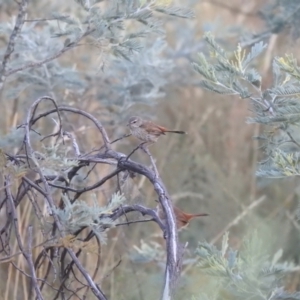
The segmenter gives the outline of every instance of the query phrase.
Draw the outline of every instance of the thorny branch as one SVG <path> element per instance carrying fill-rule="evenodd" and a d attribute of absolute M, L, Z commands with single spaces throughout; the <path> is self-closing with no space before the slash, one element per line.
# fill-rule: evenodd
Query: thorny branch
<path fill-rule="evenodd" d="M 162 299 L 172 299 L 181 270 L 181 262 L 184 248 L 178 242 L 176 223 L 171 200 L 167 190 L 159 176 L 149 168 L 130 159 L 123 153 L 113 150 L 107 133 L 100 121 L 90 114 L 77 108 L 57 105 L 53 98 L 45 96 L 36 100 L 31 106 L 28 112 L 25 124 L 18 126 L 24 128 L 23 152 L 16 155 L 8 154 L 7 159 L 11 164 L 27 166 L 35 176 L 35 180 L 25 174 L 20 182 L 16 195 L 12 195 L 9 186 L 9 176 L 6 182 L 6 196 L 3 202 L 8 202 L 12 208 L 13 223 L 17 221 L 17 216 L 14 212 L 16 208 L 28 194 L 36 210 L 42 211 L 38 198 L 44 199 L 49 214 L 53 221 L 51 235 L 45 234 L 45 240 L 54 239 L 66 239 L 66 232 L 56 211 L 65 207 L 61 197 L 60 201 L 54 200 L 54 190 L 60 190 L 63 195 L 68 195 L 70 203 L 74 203 L 85 193 L 100 187 L 105 183 L 117 178 L 119 173 L 128 173 L 127 180 L 136 174 L 144 176 L 151 182 L 166 216 L 166 224 L 162 223 L 157 214 L 156 210 L 140 205 L 121 205 L 108 214 L 102 214 L 93 222 L 101 224 L 101 219 L 110 219 L 114 222 L 132 211 L 140 212 L 144 216 L 150 216 L 152 221 L 156 222 L 163 232 L 166 240 L 166 254 L 167 258 L 165 272 L 165 280 L 162 293 Z M 41 141 L 45 142 L 48 138 L 56 139 L 56 143 L 66 135 L 61 112 L 78 114 L 91 121 L 98 130 L 103 143 L 99 150 L 96 154 L 91 155 L 90 148 L 85 154 L 83 149 L 79 153 L 79 146 L 73 133 L 68 133 L 75 151 L 75 157 L 66 158 L 72 161 L 76 160 L 78 164 L 66 170 L 66 176 L 45 175 L 42 166 L 46 158 L 40 155 L 36 155 L 39 142 L 31 142 L 31 133 L 42 119 L 54 113 L 58 116 L 58 130 L 50 135 L 41 136 Z M 89 288 L 97 298 L 102 300 L 108 299 L 95 281 L 96 275 L 99 268 L 99 261 L 92 277 L 80 262 L 80 256 L 82 249 L 76 251 L 68 245 L 62 247 L 54 244 L 45 246 L 33 263 L 30 246 L 26 250 L 19 241 L 20 251 L 27 260 L 31 276 L 31 282 L 38 299 L 42 299 L 40 295 L 45 284 L 51 286 L 48 282 L 51 270 L 56 274 L 54 261 L 59 257 L 60 266 L 60 273 L 62 277 L 61 286 L 56 291 L 56 298 L 65 291 L 76 293 L 82 288 Z M 79 170 L 91 164 L 108 164 L 115 167 L 108 174 L 95 183 L 85 187 L 78 188 L 71 183 Z M 35 272 L 48 260 L 48 266 L 42 280 L 38 279 Z M 42 101 L 50 101 L 54 107 L 41 113 L 37 112 Z M 81 288 L 71 291 L 67 280 L 72 274 Z M 87 242 L 95 237 L 95 233 L 90 230 L 83 242 Z M 74 269 L 75 265 L 87 283 L 83 283 Z M 73 233 L 75 239 L 86 228 L 82 227 L 81 229 Z M 66 265 L 65 258 L 71 257 L 71 261 Z M 29 230 L 29 241 L 31 246 L 32 234 Z M 107 230 L 112 226 L 103 226 L 102 231 Z M 6 226 L 0 233 L 4 233 L 10 226 Z M 6 253 L 6 257 L 11 257 L 11 253 Z M 97 239 L 98 247 L 101 245 Z"/>

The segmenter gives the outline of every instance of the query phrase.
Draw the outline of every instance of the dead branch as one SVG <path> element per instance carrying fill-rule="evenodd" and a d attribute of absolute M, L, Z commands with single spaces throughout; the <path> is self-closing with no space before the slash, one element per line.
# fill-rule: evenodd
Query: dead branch
<path fill-rule="evenodd" d="M 61 189 L 63 193 L 73 192 L 69 202 L 74 203 L 84 193 L 100 187 L 109 180 L 117 177 L 120 172 L 127 172 L 132 175 L 136 173 L 146 177 L 151 182 L 166 216 L 166 224 L 162 224 L 155 210 L 139 205 L 121 205 L 111 213 L 99 215 L 95 222 L 101 224 L 101 218 L 110 218 L 113 222 L 133 211 L 140 212 L 143 216 L 147 215 L 160 226 L 166 239 L 166 252 L 167 258 L 165 270 L 165 280 L 161 299 L 170 299 L 176 289 L 178 279 L 180 275 L 184 247 L 179 244 L 175 219 L 172 202 L 167 190 L 162 181 L 156 173 L 146 166 L 129 159 L 125 154 L 112 150 L 110 140 L 105 129 L 99 120 L 85 111 L 72 107 L 57 105 L 55 100 L 47 95 L 36 100 L 31 106 L 27 114 L 26 123 L 22 125 L 25 130 L 23 143 L 25 154 L 11 155 L 16 164 L 25 165 L 38 175 L 37 179 L 33 181 L 25 175 L 21 182 L 14 200 L 14 207 L 18 206 L 25 196 L 36 191 L 45 199 L 49 213 L 53 220 L 52 238 L 58 235 L 62 240 L 65 236 L 64 228 L 55 211 L 57 207 L 54 202 L 52 189 Z M 96 126 L 103 141 L 103 146 L 93 155 L 79 152 L 79 148 L 75 136 L 67 134 L 72 140 L 75 156 L 68 159 L 80 161 L 78 165 L 68 170 L 67 177 L 45 175 L 40 165 L 44 158 L 37 156 L 32 143 L 30 133 L 39 120 L 54 113 L 58 115 L 59 123 L 58 130 L 50 135 L 40 138 L 44 139 L 51 137 L 62 138 L 66 132 L 60 116 L 62 112 L 78 114 L 91 121 Z M 61 284 L 57 291 L 57 298 L 64 290 L 68 290 L 66 281 L 71 274 L 84 287 L 91 290 L 98 299 L 108 299 L 94 280 L 96 275 L 90 276 L 80 261 L 81 249 L 76 252 L 68 246 L 64 246 L 62 251 L 55 245 L 51 245 L 44 248 L 35 260 L 33 271 L 31 266 L 31 273 L 43 263 L 47 254 L 49 258 L 48 267 L 38 291 L 41 291 L 53 267 L 53 260 L 56 252 L 60 251 L 60 268 Z M 112 171 L 94 184 L 79 189 L 72 187 L 72 180 L 81 167 L 93 164 L 108 164 L 116 165 L 116 169 Z M 43 101 L 50 101 L 55 107 L 37 115 L 39 104 Z M 74 271 L 75 265 L 85 279 L 86 283 L 80 281 Z M 95 237 L 95 233 L 91 231 L 84 239 L 84 243 Z M 82 228 L 74 233 L 75 238 L 86 228 Z M 71 259 L 70 263 L 65 266 L 65 260 L 68 255 Z M 63 208 L 63 202 L 61 198 L 58 208 Z M 5 200 L 12 203 L 7 196 Z M 41 209 L 35 207 L 36 212 Z M 110 227 L 103 227 L 104 231 Z M 127 180 L 131 176 L 126 176 Z M 95 272 L 99 270 L 98 266 Z"/>
<path fill-rule="evenodd" d="M 8 62 L 12 53 L 14 52 L 15 42 L 18 35 L 24 23 L 26 11 L 27 9 L 28 0 L 22 0 L 20 4 L 19 5 L 19 11 L 14 28 L 10 36 L 6 51 L 5 51 L 4 55 L 3 60 L 0 66 L 0 91 L 2 88 L 7 76 L 9 76 L 6 71 Z"/>

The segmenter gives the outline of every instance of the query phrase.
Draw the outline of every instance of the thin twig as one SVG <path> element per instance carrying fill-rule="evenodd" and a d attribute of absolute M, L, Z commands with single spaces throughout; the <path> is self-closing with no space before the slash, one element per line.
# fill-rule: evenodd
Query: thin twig
<path fill-rule="evenodd" d="M 25 135 L 24 142 L 27 156 L 32 162 L 43 183 L 44 187 L 45 195 L 45 200 L 46 200 L 52 215 L 61 237 L 64 237 L 65 233 L 58 217 L 55 213 L 55 205 L 52 196 L 51 190 L 49 185 L 42 171 L 37 163 L 32 159 L 34 152 L 31 144 L 30 135 L 30 128 L 33 123 L 32 116 L 34 115 L 33 112 L 36 107 L 41 100 L 41 98 L 35 101 L 31 106 L 28 112 L 26 120 L 25 129 Z M 104 294 L 88 273 L 84 268 L 72 249 L 67 248 L 67 252 L 71 257 L 74 263 L 82 274 L 90 286 L 92 291 L 97 298 L 101 300 L 108 300 Z M 101 124 L 99 125 L 103 131 L 105 136 L 106 133 Z M 105 144 L 108 143 L 105 139 Z M 95 123 L 98 123 L 97 119 Z M 90 116 L 87 112 L 86 114 Z"/>
<path fill-rule="evenodd" d="M 160 227 L 163 232 L 165 231 L 165 226 L 161 221 L 155 209 L 151 209 L 141 205 L 123 205 L 120 207 L 114 210 L 111 214 L 107 215 L 103 215 L 104 218 L 109 218 L 113 220 L 114 221 L 118 219 L 122 216 L 125 215 L 130 212 L 135 212 L 133 211 L 139 212 L 143 215 L 148 215 L 152 217 L 150 221 L 155 221 Z M 127 222 L 123 224 L 126 224 L 130 221 Z"/>
<path fill-rule="evenodd" d="M 141 143 L 135 148 L 127 155 L 126 160 L 127 160 L 140 148 L 146 143 L 144 142 Z"/>
<path fill-rule="evenodd" d="M 106 149 L 110 149 L 110 141 L 106 131 L 102 125 L 99 120 L 92 115 L 84 111 L 73 107 L 65 106 L 58 106 L 58 110 L 61 111 L 67 111 L 72 112 L 77 114 L 82 115 L 91 120 L 95 125 L 100 132 L 102 136 L 105 146 Z M 55 110 L 49 110 L 37 116 L 32 120 L 31 119 L 32 125 L 36 123 L 39 119 L 55 112 L 57 111 Z"/>
<path fill-rule="evenodd" d="M 120 226 L 133 224 L 138 223 L 144 223 L 148 222 L 155 221 L 153 218 L 152 219 L 138 220 L 130 221 L 122 223 L 118 223 L 114 226 Z"/>
<path fill-rule="evenodd" d="M 96 30 L 94 29 L 87 28 L 87 30 L 79 37 L 73 42 L 67 45 L 56 53 L 43 60 L 37 62 L 33 62 L 29 63 L 17 68 L 8 70 L 5 74 L 6 76 L 7 77 L 15 73 L 28 69 L 41 66 L 44 64 L 56 59 L 66 52 L 76 47 L 81 40 L 85 37 L 89 35 Z"/>
<path fill-rule="evenodd" d="M 300 148 L 300 144 L 294 139 L 290 132 L 286 131 L 287 135 L 290 137 L 291 141 L 295 144 Z"/>
<path fill-rule="evenodd" d="M 25 22 L 43 22 L 57 20 L 62 20 L 70 17 L 68 16 L 60 16 L 56 17 L 48 18 L 32 19 L 27 19 L 23 21 Z"/>
<path fill-rule="evenodd" d="M 101 259 L 101 244 L 99 239 L 96 235 L 95 237 L 97 242 L 98 247 L 97 260 L 95 264 L 95 267 L 96 265 L 92 278 L 94 281 L 96 277 L 100 267 Z M 83 299 L 85 299 L 88 292 L 90 288 L 89 285 L 86 289 L 86 290 L 84 294 Z"/>
<path fill-rule="evenodd" d="M 226 232 L 232 227 L 236 225 L 252 210 L 263 202 L 266 198 L 265 194 L 258 199 L 254 201 L 247 207 L 234 219 L 223 228 L 210 242 L 212 244 L 213 244 L 219 240 L 223 235 Z"/>
<path fill-rule="evenodd" d="M 110 144 L 112 144 L 127 137 L 131 136 L 131 134 L 126 134 L 110 142 Z"/>
<path fill-rule="evenodd" d="M 28 228 L 28 243 L 26 253 L 26 257 L 29 267 L 31 274 L 31 281 L 36 293 L 37 298 L 43 300 L 43 297 L 39 288 L 38 281 L 37 279 L 35 270 L 32 257 L 32 226 L 31 224 Z"/>
<path fill-rule="evenodd" d="M 18 221 L 17 214 L 12 196 L 11 192 L 9 187 L 7 185 L 6 192 L 10 203 L 14 226 L 16 238 L 17 238 L 18 245 L 29 266 L 29 268 L 31 272 L 31 276 L 32 284 L 35 290 L 37 298 L 40 300 L 43 300 L 43 297 L 39 288 L 33 263 L 32 258 L 31 250 L 32 244 L 32 227 L 30 226 L 28 230 L 29 235 L 28 240 L 28 247 L 26 251 L 25 248 L 24 248 L 21 237 L 19 232 L 17 223 Z M 6 182 L 9 183 L 10 181 L 10 176 L 6 176 Z"/>
<path fill-rule="evenodd" d="M 157 168 L 154 160 L 152 155 L 147 147 L 143 145 L 141 145 L 141 149 L 148 155 L 151 161 L 151 163 L 153 167 L 155 174 L 156 177 L 159 177 L 158 169 Z"/>
<path fill-rule="evenodd" d="M 104 276 L 103 277 L 101 281 L 105 280 L 108 276 L 110 276 L 113 271 L 121 264 L 122 260 L 121 258 L 115 265 L 116 266 L 112 267 L 110 271 Z"/>
<path fill-rule="evenodd" d="M 4 55 L 3 60 L 0 66 L 0 91 L 3 87 L 4 81 L 5 81 L 7 76 L 9 76 L 6 72 L 7 65 L 11 55 L 14 51 L 15 43 L 17 37 L 24 23 L 26 11 L 27 9 L 28 0 L 22 0 L 20 4 L 19 5 L 19 10 L 15 25 L 13 30 L 10 36 L 6 51 L 5 51 Z"/>
<path fill-rule="evenodd" d="M 294 216 L 288 211 L 285 212 L 285 213 L 288 218 L 298 231 L 300 231 L 300 226 L 298 222 L 296 221 Z"/>
<path fill-rule="evenodd" d="M 243 11 L 240 9 L 227 4 L 228 3 L 221 2 L 221 0 L 220 1 L 208 0 L 204 0 L 201 2 L 206 3 L 208 3 L 221 7 L 230 11 L 234 13 L 239 14 L 246 15 L 248 17 L 259 17 L 259 14 L 256 12 L 251 12 Z"/>
<path fill-rule="evenodd" d="M 65 131 L 64 130 L 63 135 L 65 135 L 72 141 L 72 145 L 76 156 L 78 157 L 80 156 L 80 152 L 78 144 L 74 135 L 75 134 L 73 134 L 69 132 Z"/>
<path fill-rule="evenodd" d="M 158 196 L 158 199 L 162 207 L 166 217 L 166 234 L 167 260 L 165 272 L 165 279 L 163 291 L 163 299 L 167 299 L 171 298 L 175 291 L 177 286 L 177 281 L 180 275 L 181 267 L 181 263 L 182 259 L 180 249 L 180 245 L 178 241 L 178 233 L 176 224 L 176 220 L 173 208 L 173 204 L 163 183 L 160 178 L 145 166 L 137 163 L 130 160 L 126 160 L 124 154 L 119 153 L 115 151 L 109 150 L 103 154 L 102 158 L 107 158 L 111 157 L 116 159 L 119 163 L 118 164 L 121 168 L 137 173 L 141 174 L 145 176 L 149 179 L 153 186 Z"/>
<path fill-rule="evenodd" d="M 74 201 L 79 198 L 82 194 L 88 191 L 93 190 L 101 186 L 108 180 L 112 178 L 122 171 L 121 169 L 117 168 L 109 174 L 101 179 L 101 180 L 90 186 L 85 187 L 79 190 L 71 187 L 54 184 L 49 182 L 48 184 L 53 187 L 54 187 L 68 191 L 76 192 L 77 194 L 74 196 L 73 201 Z"/>

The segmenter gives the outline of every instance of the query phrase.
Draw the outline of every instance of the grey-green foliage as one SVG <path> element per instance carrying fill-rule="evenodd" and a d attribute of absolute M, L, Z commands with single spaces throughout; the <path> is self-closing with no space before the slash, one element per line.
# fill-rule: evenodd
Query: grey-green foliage
<path fill-rule="evenodd" d="M 262 42 L 255 44 L 247 55 L 244 49 L 239 45 L 234 53 L 228 53 L 218 44 L 210 33 L 205 34 L 205 40 L 210 47 L 211 55 L 214 58 L 213 63 L 207 60 L 204 54 L 200 53 L 199 56 L 198 61 L 193 63 L 194 69 L 205 78 L 199 82 L 201 86 L 217 93 L 231 95 L 238 95 L 243 98 L 247 98 L 250 97 L 250 92 L 248 86 L 242 83 L 247 82 L 255 87 L 260 85 L 261 77 L 256 70 L 250 67 L 250 63 L 263 51 L 266 46 Z"/>
<path fill-rule="evenodd" d="M 130 253 L 129 257 L 133 262 L 138 263 L 144 263 L 155 262 L 159 264 L 163 264 L 165 260 L 165 251 L 160 243 L 158 243 L 154 241 L 150 241 L 144 242 L 146 241 L 142 240 L 141 239 L 140 246 L 134 246 L 134 248 Z"/>
<path fill-rule="evenodd" d="M 13 144 L 14 147 L 20 147 L 22 144 L 24 136 L 24 133 L 22 129 L 12 129 L 9 133 L 5 134 L 3 132 L 3 136 L 1 136 L 0 141 L 0 148 L 6 150 L 6 147 L 10 148 Z M 33 134 L 32 135 L 33 137 Z"/>
<path fill-rule="evenodd" d="M 268 254 L 269 250 L 266 241 L 262 239 L 255 231 L 250 236 L 246 238 L 239 252 L 230 248 L 228 244 L 228 232 L 224 235 L 221 249 L 218 249 L 213 245 L 203 242 L 199 243 L 196 253 L 198 257 L 198 267 L 201 273 L 206 275 L 206 287 L 201 287 L 199 295 L 195 295 L 193 299 L 202 300 L 237 299 L 235 300 L 245 299 L 265 300 L 286 299 L 300 299 L 300 293 L 288 293 L 282 286 L 281 280 L 284 275 L 297 269 L 294 265 L 287 263 L 279 263 L 282 253 L 281 249 L 272 257 Z"/>
<path fill-rule="evenodd" d="M 215 40 L 211 34 L 207 33 L 204 38 L 210 49 L 211 57 L 209 58 L 200 52 L 199 59 L 193 63 L 194 69 L 204 78 L 200 82 L 200 86 L 216 93 L 228 95 L 236 95 L 242 98 L 249 99 L 251 104 L 252 115 L 248 120 L 249 123 L 259 123 L 264 125 L 264 131 L 261 135 L 257 137 L 261 142 L 261 147 L 265 151 L 266 157 L 260 164 L 257 175 L 261 176 L 276 177 L 282 177 L 299 175 L 299 167 L 300 133 L 299 129 L 300 121 L 300 69 L 296 61 L 292 55 L 286 55 L 283 57 L 276 57 L 273 61 L 273 85 L 263 90 L 261 86 L 262 79 L 258 70 L 254 67 L 258 60 L 260 55 L 267 46 L 261 42 L 254 44 L 251 49 L 247 51 L 239 45 L 233 53 L 225 51 Z"/>
<path fill-rule="evenodd" d="M 299 26 L 300 24 L 300 4 L 298 0 L 270 0 L 261 2 L 263 5 L 257 15 L 259 17 L 266 23 L 262 31 L 258 33 L 246 32 L 242 29 L 240 30 L 243 32 L 242 43 L 244 45 L 252 45 L 259 41 L 266 41 L 270 39 L 273 34 L 279 34 L 283 32 L 289 38 L 294 41 L 299 38 L 300 34 Z"/>
<path fill-rule="evenodd" d="M 125 199 L 123 195 L 117 193 L 112 195 L 111 199 L 108 205 L 104 206 L 100 206 L 97 200 L 93 194 L 91 198 L 92 199 L 79 200 L 73 203 L 71 203 L 67 195 L 62 195 L 64 205 L 64 209 L 56 208 L 54 209 L 54 213 L 58 216 L 65 230 L 66 234 L 73 234 L 77 231 L 83 228 L 88 228 L 93 231 L 96 236 L 103 242 L 105 242 L 106 234 L 105 229 L 115 226 L 113 222 L 109 217 L 101 217 L 101 215 L 106 215 L 111 213 L 113 209 L 117 208 L 120 204 L 124 203 Z M 91 200 L 92 204 L 88 203 Z"/>
<path fill-rule="evenodd" d="M 12 100 L 26 94 L 32 99 L 46 94 L 47 95 L 61 92 L 66 89 L 71 89 L 77 92 L 82 92 L 87 83 L 81 77 L 75 68 L 64 66 L 57 60 L 53 60 L 33 69 L 26 69 L 7 78 L 7 82 L 3 92 L 7 100 Z M 39 26 L 38 31 L 36 22 L 25 23 L 15 46 L 15 50 L 8 64 L 8 71 L 17 68 L 27 65 L 27 64 L 42 61 L 54 55 L 63 48 L 63 43 L 59 39 L 54 40 L 50 31 L 50 28 L 45 21 L 43 26 Z M 2 23 L 1 26 L 3 31 L 9 36 L 11 30 L 12 24 L 8 24 Z"/>
<path fill-rule="evenodd" d="M 299 17 L 300 19 L 300 4 L 298 0 L 272 0 L 265 5 L 261 11 L 261 16 L 266 23 L 268 29 L 273 33 L 278 33 L 282 31 L 288 27 L 292 34 L 293 38 L 298 38 L 300 34 L 299 28 L 300 24 Z"/>
<path fill-rule="evenodd" d="M 174 61 L 159 56 L 163 52 L 167 45 L 164 39 L 160 38 L 154 42 L 148 43 L 145 42 L 146 47 L 138 55 L 131 58 L 132 64 L 123 59 L 119 59 L 112 62 L 110 67 L 105 71 L 108 78 L 113 78 L 114 75 L 120 72 L 127 75 L 117 81 L 111 82 L 111 90 L 107 89 L 103 89 L 99 90 L 99 97 L 105 105 L 110 105 L 113 99 L 114 104 L 118 105 L 121 112 L 126 111 L 131 106 L 137 103 L 147 103 L 149 106 L 155 104 L 155 100 L 164 96 L 164 88 L 168 83 L 168 77 L 174 67 Z"/>
<path fill-rule="evenodd" d="M 116 105 L 119 110 L 123 111 L 136 102 L 142 102 L 152 105 L 154 100 L 162 96 L 166 85 L 174 67 L 174 63 L 163 55 L 166 46 L 163 21 L 169 17 L 189 18 L 193 17 L 192 11 L 185 6 L 180 8 L 172 5 L 161 6 L 158 1 L 119 0 L 107 1 L 79 0 L 70 5 L 73 9 L 68 12 L 52 11 L 38 16 L 30 10 L 33 6 L 29 5 L 29 12 L 28 16 L 35 15 L 36 21 L 25 22 L 8 65 L 8 71 L 23 67 L 31 63 L 41 62 L 54 56 L 62 50 L 70 47 L 80 39 L 79 50 L 84 48 L 84 52 L 79 52 L 80 56 L 73 52 L 72 56 L 74 60 L 71 64 L 61 64 L 62 60 L 54 59 L 34 68 L 26 69 L 20 71 L 7 78 L 4 93 L 5 100 L 13 100 L 20 97 L 22 104 L 27 105 L 34 99 L 46 94 L 56 98 L 58 102 L 71 100 L 84 101 L 84 95 L 92 90 L 94 86 L 97 87 L 97 97 L 103 106 Z M 7 23 L 0 23 L 0 31 L 8 39 L 14 25 L 14 19 Z M 85 71 L 79 70 L 76 65 L 81 63 L 87 67 Z M 5 43 L 0 50 L 0 59 L 5 50 Z M 67 57 L 72 52 L 67 51 L 62 56 Z M 43 18 L 49 19 L 44 21 L 37 21 Z"/>

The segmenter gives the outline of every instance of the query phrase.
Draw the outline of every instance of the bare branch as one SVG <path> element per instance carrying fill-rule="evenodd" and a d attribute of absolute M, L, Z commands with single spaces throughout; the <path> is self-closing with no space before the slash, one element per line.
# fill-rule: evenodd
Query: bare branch
<path fill-rule="evenodd" d="M 65 15 L 67 16 L 61 16 L 57 17 L 47 18 L 31 19 L 27 19 L 23 21 L 25 22 L 43 22 L 55 20 L 63 20 L 61 19 L 69 18 L 69 16 Z"/>
<path fill-rule="evenodd" d="M 90 34 L 95 31 L 95 29 L 91 29 L 88 27 L 86 31 L 79 37 L 76 40 L 69 44 L 64 46 L 61 50 L 45 59 L 37 62 L 33 62 L 29 63 L 17 68 L 8 70 L 5 74 L 6 78 L 7 77 L 15 73 L 28 69 L 36 67 L 39 67 L 55 59 L 56 59 L 66 52 L 78 46 L 78 44 L 82 39 Z"/>
<path fill-rule="evenodd" d="M 27 8 L 28 0 L 22 0 L 20 4 L 19 5 L 19 11 L 14 28 L 10 36 L 6 51 L 5 51 L 3 60 L 0 66 L 0 91 L 2 88 L 7 76 L 8 76 L 6 72 L 7 65 L 11 55 L 14 51 L 15 42 L 18 35 L 24 23 L 25 16 Z"/>
<path fill-rule="evenodd" d="M 72 144 L 75 154 L 77 157 L 80 156 L 80 152 L 78 144 L 76 141 L 76 139 L 74 135 L 75 134 L 69 133 L 71 132 L 64 131 L 63 134 L 64 135 L 68 137 L 72 142 Z"/>
<path fill-rule="evenodd" d="M 123 170 L 118 168 L 106 176 L 96 183 L 90 186 L 86 187 L 83 188 L 79 190 L 71 187 L 56 185 L 58 184 L 49 183 L 50 186 L 62 189 L 68 191 L 76 192 L 77 194 L 74 196 L 73 201 L 74 201 L 80 197 L 80 195 L 88 191 L 93 190 L 96 188 L 100 187 L 102 185 L 108 180 L 112 178 L 122 171 Z"/>
<path fill-rule="evenodd" d="M 160 227 L 163 232 L 165 231 L 165 227 L 163 223 L 161 221 L 156 212 L 156 210 L 152 209 L 139 205 L 134 205 L 130 206 L 128 205 L 124 205 L 113 211 L 113 213 L 109 215 L 106 216 L 113 220 L 117 220 L 119 218 L 123 215 L 127 213 L 135 211 L 139 212 L 143 215 L 148 215 L 152 217 L 152 219 L 146 221 L 155 221 Z M 142 220 L 145 221 L 147 220 Z"/>
<path fill-rule="evenodd" d="M 50 187 L 42 171 L 35 160 L 31 158 L 33 158 L 33 149 L 31 145 L 30 136 L 30 127 L 32 124 L 32 118 L 33 112 L 36 108 L 38 104 L 43 98 L 39 98 L 31 106 L 27 115 L 25 127 L 25 138 L 24 140 L 26 152 L 28 157 L 32 162 L 43 183 L 45 192 L 45 198 L 47 201 L 49 208 L 54 219 L 57 227 L 62 238 L 64 235 L 64 231 L 59 219 L 54 210 L 55 206 L 53 199 L 52 199 Z M 101 290 L 86 271 L 75 254 L 72 249 L 67 248 L 67 251 L 73 260 L 75 264 L 82 274 L 90 286 L 92 291 L 98 299 L 105 300 L 107 299 Z"/>
<path fill-rule="evenodd" d="M 15 233 L 18 243 L 19 247 L 29 266 L 29 268 L 31 272 L 31 278 L 32 284 L 35 290 L 37 298 L 40 300 L 44 300 L 43 299 L 40 289 L 39 289 L 35 271 L 32 259 L 31 249 L 32 245 L 32 227 L 30 226 L 28 230 L 29 235 L 28 240 L 28 250 L 25 250 L 25 249 L 22 242 L 17 223 L 18 221 L 17 215 L 14 203 L 11 192 L 9 186 L 6 186 L 6 193 L 8 197 L 11 206 L 11 210 L 12 214 Z M 10 184 L 10 180 L 9 176 L 6 176 L 6 183 Z"/>
<path fill-rule="evenodd" d="M 35 270 L 32 258 L 32 228 L 31 224 L 28 228 L 28 243 L 26 253 L 26 257 L 32 277 L 31 278 L 32 284 L 35 290 L 37 298 L 43 300 L 43 297 L 39 288 Z"/>
<path fill-rule="evenodd" d="M 59 111 L 67 111 L 82 115 L 91 120 L 95 125 L 102 135 L 105 146 L 106 149 L 110 149 L 110 142 L 107 134 L 103 126 L 102 125 L 95 117 L 88 113 L 82 110 L 76 108 L 65 106 L 58 106 Z M 55 110 L 49 110 L 39 115 L 32 120 L 31 119 L 32 125 L 36 123 L 39 119 L 55 112 L 57 111 Z"/>
<path fill-rule="evenodd" d="M 137 173 L 147 177 L 153 186 L 166 217 L 166 223 L 163 225 L 155 210 L 138 205 L 130 206 L 125 205 L 120 207 L 111 214 L 107 215 L 101 215 L 100 218 L 105 217 L 110 218 L 114 221 L 120 217 L 131 211 L 137 211 L 144 215 L 149 215 L 160 227 L 163 231 L 166 239 L 167 259 L 165 273 L 165 281 L 163 291 L 164 299 L 170 299 L 174 293 L 181 270 L 181 265 L 184 249 L 179 243 L 178 239 L 176 223 L 172 202 L 167 190 L 157 172 L 157 170 L 153 171 L 146 166 L 131 160 L 123 154 L 111 149 L 111 144 L 105 129 L 99 121 L 90 114 L 82 110 L 66 106 L 57 106 L 55 100 L 46 96 L 38 99 L 32 104 L 28 112 L 26 122 L 23 126 L 25 129 L 25 136 L 24 140 L 25 150 L 25 157 L 31 169 L 40 176 L 34 183 L 29 178 L 24 177 L 22 182 L 26 182 L 23 197 L 31 186 L 42 194 L 47 203 L 50 214 L 53 218 L 55 223 L 53 234 L 57 228 L 60 237 L 64 237 L 64 229 L 58 217 L 55 213 L 55 206 L 53 198 L 51 188 L 55 187 L 63 190 L 66 192 L 70 191 L 76 193 L 71 200 L 73 203 L 83 193 L 93 190 L 104 184 L 108 180 L 116 176 L 123 171 L 127 171 L 131 174 Z M 60 180 L 59 176 L 45 176 L 39 164 L 39 160 L 36 160 L 34 156 L 34 150 L 31 144 L 30 133 L 34 124 L 39 120 L 53 113 L 57 113 L 59 117 L 62 111 L 75 113 L 87 118 L 93 122 L 99 131 L 104 141 L 104 151 L 99 152 L 95 155 L 84 155 L 74 158 L 80 160 L 80 164 L 72 169 L 68 174 L 69 181 L 74 176 L 81 167 L 93 163 L 103 163 L 116 164 L 117 168 L 93 185 L 79 189 L 68 186 L 68 182 L 64 185 L 59 185 L 53 182 L 55 180 Z M 106 299 L 104 294 L 83 267 L 78 257 L 81 251 L 75 252 L 67 247 L 63 251 L 60 257 L 61 265 L 61 271 L 65 279 L 72 271 L 75 264 L 86 280 L 88 285 L 96 296 L 100 299 Z M 49 100 L 54 103 L 55 108 L 42 113 L 38 115 L 36 113 L 38 105 L 42 100 Z M 71 256 L 72 260 L 67 267 L 63 264 L 67 254 Z M 54 135 L 62 135 L 63 131 L 60 116 L 60 128 Z M 66 288 L 64 279 L 59 290 L 58 294 L 65 288 Z M 85 238 L 88 240 L 92 238 L 94 233 L 92 232 Z M 36 264 L 41 259 L 42 252 L 36 261 Z M 76 237 L 83 229 L 75 233 Z"/>
<path fill-rule="evenodd" d="M 164 185 L 160 178 L 153 172 L 146 167 L 142 165 L 126 159 L 124 155 L 114 151 L 109 150 L 104 154 L 108 157 L 113 157 L 119 161 L 119 167 L 134 172 L 141 174 L 148 178 L 153 185 L 156 192 L 158 196 L 158 199 L 162 207 L 166 217 L 166 226 L 167 254 L 167 259 L 165 277 L 165 282 L 164 286 L 163 299 L 167 299 L 171 298 L 176 288 L 176 284 L 180 274 L 181 266 L 180 262 L 182 258 L 183 253 L 180 249 L 178 239 L 178 235 L 175 216 L 174 214 L 172 202 Z"/>

